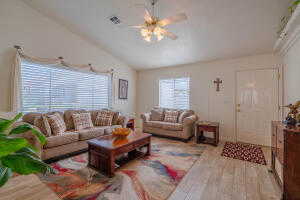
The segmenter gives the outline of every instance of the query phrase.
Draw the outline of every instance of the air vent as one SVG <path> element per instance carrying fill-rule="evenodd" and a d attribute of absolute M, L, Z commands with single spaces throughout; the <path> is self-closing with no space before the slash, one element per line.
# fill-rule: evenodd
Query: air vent
<path fill-rule="evenodd" d="M 112 16 L 108 18 L 110 19 L 109 20 L 114 24 L 116 24 L 116 25 L 121 23 L 121 20 L 116 16 Z"/>

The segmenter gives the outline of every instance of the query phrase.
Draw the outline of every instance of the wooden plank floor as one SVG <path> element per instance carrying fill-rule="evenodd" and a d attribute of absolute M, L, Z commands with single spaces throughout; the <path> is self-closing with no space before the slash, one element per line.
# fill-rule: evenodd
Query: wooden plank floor
<path fill-rule="evenodd" d="M 208 147 L 200 158 L 186 175 L 172 194 L 168 200 L 280 200 L 281 195 L 280 190 L 272 174 L 267 171 L 270 167 L 270 148 L 267 147 L 263 147 L 263 151 L 269 166 L 260 165 L 244 161 L 222 157 L 221 153 L 225 142 L 221 142 L 217 148 L 209 145 L 204 145 Z"/>
<path fill-rule="evenodd" d="M 27 176 L 19 176 L 12 178 L 8 181 L 6 185 L 1 188 L 0 189 L 0 200 L 60 200 L 54 192 L 43 183 L 42 183 L 36 175 L 29 175 Z"/>

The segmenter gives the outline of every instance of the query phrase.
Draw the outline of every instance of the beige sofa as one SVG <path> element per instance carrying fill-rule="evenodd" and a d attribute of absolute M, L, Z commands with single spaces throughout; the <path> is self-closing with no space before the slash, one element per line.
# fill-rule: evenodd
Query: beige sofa
<path fill-rule="evenodd" d="M 180 112 L 179 113 L 178 119 L 176 123 L 165 122 L 163 118 L 159 120 L 151 115 L 154 115 L 157 110 L 160 110 L 160 112 L 165 113 L 166 110 L 174 110 L 172 109 L 168 109 L 155 107 L 150 111 L 152 112 L 142 114 L 141 117 L 143 121 L 143 132 L 150 133 L 154 135 L 162 136 L 170 138 L 174 138 L 183 140 L 185 142 L 189 141 L 189 139 L 193 136 L 194 130 L 194 124 L 198 119 L 198 118 L 192 110 L 176 110 Z"/>
<path fill-rule="evenodd" d="M 33 145 L 41 149 L 41 156 L 42 160 L 45 160 L 62 157 L 66 155 L 86 150 L 88 148 L 87 141 L 88 140 L 105 135 L 110 134 L 114 128 L 125 127 L 126 121 L 126 117 L 121 116 L 117 113 L 115 113 L 113 121 L 112 126 L 103 126 L 99 127 L 95 126 L 92 128 L 79 131 L 75 131 L 73 121 L 72 114 L 76 113 L 85 112 L 90 112 L 93 124 L 95 124 L 96 117 L 98 111 L 72 110 L 68 110 L 63 113 L 61 112 L 57 112 L 62 115 L 66 125 L 67 130 L 64 134 L 55 136 L 51 136 L 47 137 L 47 142 L 42 148 L 36 138 L 29 132 L 23 135 L 23 137 L 27 138 Z M 43 114 L 39 113 L 28 113 L 23 116 L 21 123 L 28 123 L 34 126 L 34 121 L 36 117 L 39 117 Z M 38 127 L 34 127 L 38 129 L 41 131 Z M 48 114 L 55 113 L 53 112 Z"/>

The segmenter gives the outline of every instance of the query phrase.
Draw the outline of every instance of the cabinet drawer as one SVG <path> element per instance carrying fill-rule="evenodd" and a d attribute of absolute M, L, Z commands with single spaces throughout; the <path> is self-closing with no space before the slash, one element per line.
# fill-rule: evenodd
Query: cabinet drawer
<path fill-rule="evenodd" d="M 142 140 L 135 143 L 135 148 L 137 148 L 145 145 L 149 143 L 149 139 L 145 140 Z"/>
<path fill-rule="evenodd" d="M 132 145 L 128 145 L 124 147 L 122 147 L 116 151 L 116 154 L 128 153 L 129 152 L 135 149 L 135 148 L 134 144 L 130 144 Z"/>
<path fill-rule="evenodd" d="M 216 132 L 216 127 L 206 126 L 201 126 L 197 129 L 199 129 L 199 131 L 210 132 Z"/>

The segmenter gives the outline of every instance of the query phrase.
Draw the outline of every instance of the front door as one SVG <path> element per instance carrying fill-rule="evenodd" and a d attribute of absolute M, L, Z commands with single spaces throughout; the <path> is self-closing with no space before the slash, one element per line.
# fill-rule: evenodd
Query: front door
<path fill-rule="evenodd" d="M 278 111 L 279 105 L 278 88 L 278 69 L 263 69 L 261 70 L 238 71 L 236 79 L 237 83 L 236 90 L 236 119 L 237 137 L 237 141 L 240 142 L 269 146 L 271 145 L 271 120 L 278 120 Z"/>

